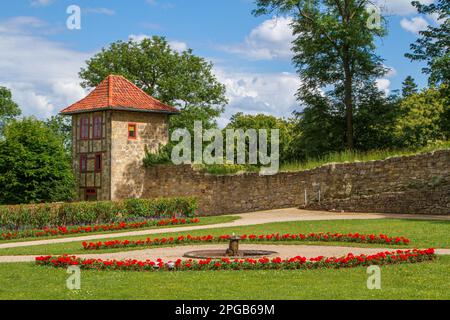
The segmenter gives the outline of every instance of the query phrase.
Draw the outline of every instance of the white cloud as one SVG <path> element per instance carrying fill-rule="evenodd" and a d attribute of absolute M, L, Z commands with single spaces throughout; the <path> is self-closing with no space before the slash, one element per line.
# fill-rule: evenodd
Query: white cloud
<path fill-rule="evenodd" d="M 186 51 L 188 49 L 188 45 L 184 42 L 180 41 L 173 40 L 175 41 L 169 41 L 169 44 L 172 49 L 176 51 L 181 52 Z"/>
<path fill-rule="evenodd" d="M 161 1 L 153 0 L 146 0 L 146 4 L 147 3 L 151 6 L 155 7 L 158 6 L 164 9 L 171 9 L 175 7 L 175 5 L 166 1 L 162 3 L 159 2 Z"/>
<path fill-rule="evenodd" d="M 291 59 L 292 55 L 291 48 L 294 38 L 290 24 L 292 20 L 291 18 L 279 17 L 275 17 L 265 21 L 252 30 L 243 43 L 230 46 L 221 46 L 225 51 L 242 55 L 255 60 Z"/>
<path fill-rule="evenodd" d="M 297 75 L 292 73 L 250 73 L 236 72 L 215 68 L 215 72 L 219 81 L 223 83 L 226 87 L 229 104 L 226 108 L 225 112 L 219 122 L 222 127 L 226 125 L 230 117 L 237 112 L 243 112 L 247 114 L 256 114 L 260 113 L 274 115 L 280 117 L 289 117 L 295 109 L 299 107 L 295 94 L 300 85 L 300 81 Z"/>
<path fill-rule="evenodd" d="M 0 22 L 0 70 L 0 85 L 8 87 L 12 90 L 13 98 L 21 107 L 25 115 L 34 115 L 42 118 L 55 114 L 63 108 L 84 97 L 86 92 L 79 85 L 78 73 L 85 60 L 89 58 L 88 54 L 68 49 L 56 42 L 46 40 L 30 34 L 33 27 L 40 28 L 47 24 L 36 19 L 28 17 L 21 17 Z M 27 20 L 33 22 L 31 26 L 29 25 L 24 26 L 22 22 Z M 13 26 L 13 29 L 5 29 L 6 26 Z"/>
<path fill-rule="evenodd" d="M 31 6 L 36 7 L 41 7 L 50 5 L 54 0 L 31 0 L 30 3 Z"/>
<path fill-rule="evenodd" d="M 128 36 L 129 40 L 132 40 L 136 42 L 140 42 L 144 40 L 144 39 L 151 38 L 151 37 L 145 34 L 131 34 Z"/>
<path fill-rule="evenodd" d="M 395 77 L 397 75 L 397 71 L 394 67 L 384 66 L 387 70 L 386 77 Z"/>
<path fill-rule="evenodd" d="M 375 81 L 378 88 L 380 91 L 384 92 L 385 95 L 389 95 L 390 91 L 390 89 L 391 81 L 387 79 L 379 79 Z"/>
<path fill-rule="evenodd" d="M 0 33 L 17 34 L 26 34 L 31 32 L 31 31 L 35 32 L 47 27 L 49 26 L 46 22 L 34 17 L 28 16 L 19 16 L 11 18 L 1 21 L 0 22 Z"/>
<path fill-rule="evenodd" d="M 421 31 L 425 30 L 428 26 L 429 25 L 427 21 L 422 17 L 418 16 L 419 17 L 414 17 L 410 19 L 404 18 L 401 20 L 400 24 L 403 29 L 407 31 L 412 33 L 417 34 Z"/>
<path fill-rule="evenodd" d="M 168 41 L 169 46 L 174 50 L 180 52 L 182 52 L 188 49 L 188 47 L 187 43 L 181 41 L 173 40 L 172 41 Z M 129 34 L 129 39 L 138 42 L 140 42 L 145 39 L 151 38 L 151 36 L 144 34 L 131 34 L 130 36 Z"/>
<path fill-rule="evenodd" d="M 117 13 L 113 10 L 108 8 L 101 7 L 99 8 L 86 8 L 81 11 L 84 13 L 98 14 L 109 15 L 114 15 Z"/>
<path fill-rule="evenodd" d="M 417 13 L 417 9 L 410 3 L 414 0 L 375 0 L 374 3 L 380 7 L 384 13 L 391 15 L 403 15 L 401 16 Z M 427 5 L 433 3 L 434 0 L 420 0 L 421 3 Z"/>

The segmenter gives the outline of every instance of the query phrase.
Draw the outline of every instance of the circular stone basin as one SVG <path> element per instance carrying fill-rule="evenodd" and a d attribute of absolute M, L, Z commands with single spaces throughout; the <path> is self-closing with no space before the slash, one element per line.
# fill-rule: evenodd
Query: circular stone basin
<path fill-rule="evenodd" d="M 233 259 L 238 258 L 256 258 L 278 254 L 274 251 L 254 250 L 239 250 L 238 255 L 236 256 L 228 256 L 224 250 L 199 250 L 197 251 L 191 251 L 184 254 L 184 257 L 188 258 L 203 259 L 216 259 L 229 258 Z"/>

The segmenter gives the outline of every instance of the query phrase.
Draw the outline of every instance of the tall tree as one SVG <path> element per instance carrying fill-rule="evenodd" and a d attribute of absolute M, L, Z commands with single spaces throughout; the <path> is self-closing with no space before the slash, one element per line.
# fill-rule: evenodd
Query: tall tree
<path fill-rule="evenodd" d="M 0 134 L 2 130 L 2 129 L 6 122 L 17 117 L 21 115 L 21 111 L 18 105 L 13 101 L 11 91 L 5 87 L 0 86 Z"/>
<path fill-rule="evenodd" d="M 212 65 L 203 58 L 194 55 L 191 49 L 179 53 L 171 48 L 165 38 L 155 36 L 141 41 L 115 42 L 87 61 L 87 68 L 82 68 L 79 74 L 83 80 L 82 86 L 86 88 L 96 87 L 108 74 L 119 74 L 129 79 L 148 94 L 164 103 L 181 108 L 182 115 L 171 118 L 172 124 L 171 129 L 182 127 L 191 128 L 194 120 L 203 120 L 205 128 L 216 126 L 215 119 L 221 114 L 227 101 L 225 97 L 225 87 L 216 78 L 212 72 Z"/>
<path fill-rule="evenodd" d="M 34 203 L 71 200 L 74 189 L 74 179 L 70 162 L 70 157 L 64 149 L 61 138 L 57 135 L 41 121 L 34 118 L 26 118 L 18 120 L 11 120 L 4 128 L 4 139 L 0 140 L 0 203 L 5 204 Z"/>
<path fill-rule="evenodd" d="M 430 75 L 429 81 L 430 85 L 436 86 L 440 84 L 445 84 L 450 85 L 450 2 L 447 0 L 438 0 L 433 3 L 426 5 L 422 4 L 418 1 L 411 2 L 417 9 L 420 14 L 433 15 L 438 19 L 438 26 L 429 25 L 426 30 L 419 32 L 420 36 L 415 43 L 411 44 L 412 53 L 408 53 L 404 55 L 412 60 L 427 61 L 427 67 L 423 69 L 423 72 Z"/>
<path fill-rule="evenodd" d="M 399 145 L 403 147 L 418 147 L 423 146 L 431 142 L 439 140 L 446 140 L 450 138 L 450 133 L 447 122 L 450 109 L 450 105 L 447 101 L 448 97 L 444 96 L 443 91 L 432 88 L 427 90 L 410 96 L 402 100 L 400 106 L 400 115 L 397 119 L 394 132 L 399 142 Z"/>
<path fill-rule="evenodd" d="M 283 162 L 287 160 L 288 156 L 288 149 L 290 144 L 291 136 L 291 123 L 283 119 L 274 116 L 262 114 L 252 115 L 245 115 L 241 112 L 238 112 L 231 117 L 229 123 L 224 130 L 229 129 L 241 129 L 245 131 L 251 129 L 258 130 L 263 129 L 267 130 L 268 136 L 268 141 L 271 141 L 271 130 L 275 129 L 279 130 L 279 136 L 280 140 L 279 143 L 280 161 Z M 270 153 L 270 142 L 268 145 L 268 150 Z"/>
<path fill-rule="evenodd" d="M 375 37 L 382 37 L 385 33 L 385 29 L 382 24 L 370 26 L 372 17 L 365 7 L 372 2 L 368 0 L 257 0 L 257 9 L 253 11 L 255 15 L 274 13 L 291 15 L 293 19 L 292 25 L 295 38 L 293 45 L 294 62 L 302 79 L 302 84 L 298 92 L 299 100 L 306 101 L 310 95 L 316 95 L 321 89 L 332 86 L 336 93 L 342 93 L 342 103 L 345 107 L 346 141 L 347 148 L 354 149 L 354 136 L 353 123 L 355 92 L 357 87 L 372 81 L 385 72 L 380 57 L 375 54 Z M 378 15 L 374 20 L 381 19 Z"/>
<path fill-rule="evenodd" d="M 413 77 L 411 76 L 407 76 L 403 82 L 402 85 L 402 96 L 405 98 L 413 94 L 415 94 L 418 92 L 418 88 Z"/>

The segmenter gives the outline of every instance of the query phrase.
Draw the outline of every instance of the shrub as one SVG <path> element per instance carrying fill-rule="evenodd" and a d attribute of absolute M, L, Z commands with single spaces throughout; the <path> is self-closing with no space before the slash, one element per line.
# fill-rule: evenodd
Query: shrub
<path fill-rule="evenodd" d="M 185 217 L 194 217 L 197 209 L 197 202 L 195 198 L 181 197 L 179 198 L 151 199 L 132 199 L 114 202 L 110 201 L 67 203 L 55 203 L 32 205 L 0 206 L 0 225 L 2 229 L 9 230 L 16 230 L 30 228 L 43 228 L 48 227 L 106 223 L 119 222 L 138 219 L 169 218 L 174 216 Z"/>

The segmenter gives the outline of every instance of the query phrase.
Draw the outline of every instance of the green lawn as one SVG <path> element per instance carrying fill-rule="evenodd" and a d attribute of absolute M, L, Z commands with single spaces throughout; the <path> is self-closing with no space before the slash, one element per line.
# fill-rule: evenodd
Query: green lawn
<path fill-rule="evenodd" d="M 201 221 L 198 223 L 194 223 L 183 225 L 176 225 L 156 226 L 148 227 L 133 229 L 126 229 L 114 231 L 103 231 L 87 233 L 83 233 L 67 235 L 63 235 L 48 237 L 35 237 L 16 239 L 8 240 L 4 240 L 0 239 L 0 243 L 22 242 L 40 240 L 52 239 L 65 238 L 80 237 L 101 234 L 108 234 L 128 232 L 145 230 L 169 228 L 185 227 L 206 225 L 223 223 L 232 222 L 241 218 L 237 216 L 211 216 L 209 217 L 198 217 Z M 0 232 L 7 232 L 3 230 Z"/>
<path fill-rule="evenodd" d="M 450 299 L 450 257 L 444 256 L 435 261 L 417 264 L 394 265 L 381 267 L 381 290 L 368 290 L 366 286 L 367 276 L 366 269 L 362 267 L 351 269 L 330 270 L 276 271 L 230 271 L 208 272 L 150 273 L 81 271 L 81 291 L 69 291 L 65 286 L 68 275 L 65 270 L 36 266 L 32 263 L 0 264 L 0 299 L 149 299 L 303 299 Z"/>
<path fill-rule="evenodd" d="M 404 236 L 410 238 L 411 244 L 407 247 L 424 248 L 432 247 L 437 248 L 450 248 L 450 221 L 400 220 L 402 219 L 382 219 L 378 220 L 340 220 L 318 221 L 303 221 L 274 223 L 258 225 L 200 230 L 187 232 L 158 234 L 150 235 L 153 238 L 157 237 L 185 235 L 189 234 L 194 235 L 205 235 L 210 234 L 215 235 L 232 234 L 233 232 L 237 234 L 251 233 L 262 234 L 279 232 L 284 233 L 335 232 L 347 233 L 351 232 L 353 233 L 357 232 L 365 234 L 373 233 L 378 234 L 383 233 L 392 236 Z M 0 255 L 50 255 L 111 252 L 145 249 L 143 247 L 109 250 L 87 251 L 83 250 L 80 242 L 65 243 L 16 248 L 0 249 Z M 332 245 L 384 247 L 379 244 L 366 245 L 351 243 L 320 243 L 314 242 L 311 244 L 323 244 Z M 136 237 L 118 238 L 116 239 L 146 239 L 145 235 Z M 286 242 L 292 244 L 297 244 L 300 242 Z M 301 244 L 308 244 L 302 241 Z"/>

